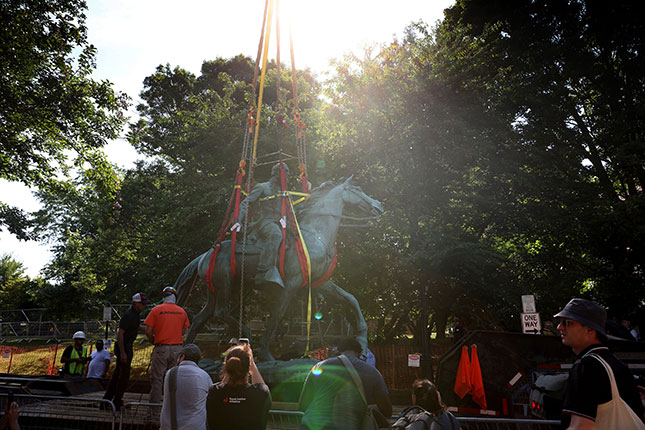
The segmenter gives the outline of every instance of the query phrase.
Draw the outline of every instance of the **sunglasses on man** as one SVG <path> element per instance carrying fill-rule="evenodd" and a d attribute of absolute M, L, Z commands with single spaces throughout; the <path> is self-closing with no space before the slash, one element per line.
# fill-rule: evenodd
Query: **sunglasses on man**
<path fill-rule="evenodd" d="M 571 326 L 572 325 L 579 324 L 577 321 L 568 319 L 559 319 L 558 321 L 558 325 L 562 325 L 565 328 L 567 328 Z"/>

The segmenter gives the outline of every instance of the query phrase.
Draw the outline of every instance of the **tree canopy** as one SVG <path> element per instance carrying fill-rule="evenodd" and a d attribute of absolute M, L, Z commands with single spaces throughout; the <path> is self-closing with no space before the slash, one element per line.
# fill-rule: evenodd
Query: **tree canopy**
<path fill-rule="evenodd" d="M 55 186 L 58 174 L 67 174 L 70 168 L 89 165 L 98 177 L 114 191 L 117 186 L 108 163 L 100 149 L 111 139 L 117 138 L 125 121 L 123 111 L 127 104 L 127 97 L 114 91 L 109 81 L 96 81 L 91 78 L 96 50 L 88 41 L 84 12 L 87 3 L 81 0 L 4 1 L 0 3 L 0 18 L 3 24 L 0 30 L 0 178 L 43 189 Z M 0 205 L 0 226 L 4 226 L 21 238 L 28 238 L 26 215 L 15 208 Z"/>
<path fill-rule="evenodd" d="M 645 300 L 643 272 L 645 238 L 643 100 L 645 72 L 642 55 L 645 31 L 636 2 L 602 3 L 570 0 L 566 2 L 461 0 L 445 11 L 445 19 L 433 28 L 421 22 L 409 25 L 403 38 L 336 61 L 334 75 L 320 83 L 307 72 L 298 72 L 298 90 L 307 124 L 309 171 L 312 182 L 354 175 L 367 193 L 383 202 L 387 210 L 377 225 L 369 229 L 344 229 L 339 236 L 336 282 L 357 296 L 367 317 L 378 322 L 373 337 L 392 340 L 409 329 L 422 340 L 433 330 L 442 337 L 458 317 L 465 328 L 520 329 L 521 294 L 535 294 L 542 315 L 551 315 L 573 296 L 589 297 L 620 312 L 631 312 Z M 114 172 L 121 186 L 114 192 L 93 169 L 83 168 L 79 175 L 38 193 L 45 207 L 37 216 L 40 228 L 59 243 L 45 276 L 84 310 L 105 301 L 123 301 L 140 289 L 154 296 L 165 283 L 172 283 L 182 268 L 211 245 L 224 213 L 239 160 L 253 76 L 252 60 L 240 57 L 205 61 L 198 76 L 180 67 L 161 65 L 145 79 L 139 120 L 129 126 L 128 140 L 149 159 L 129 170 Z M 294 129 L 276 125 L 290 109 L 288 75 L 278 84 L 275 64 L 269 65 L 260 140 L 264 152 L 275 151 Z M 281 100 L 276 101 L 276 84 L 283 88 Z M 9 213 L 19 222 L 21 214 Z"/>

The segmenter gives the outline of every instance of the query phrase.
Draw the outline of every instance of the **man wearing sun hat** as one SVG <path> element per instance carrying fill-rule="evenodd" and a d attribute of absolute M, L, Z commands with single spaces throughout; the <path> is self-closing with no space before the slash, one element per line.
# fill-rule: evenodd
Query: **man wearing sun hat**
<path fill-rule="evenodd" d="M 616 358 L 603 343 L 607 339 L 605 331 L 606 313 L 605 309 L 596 303 L 585 299 L 574 298 L 558 313 L 554 317 L 560 319 L 557 328 L 560 332 L 563 345 L 571 347 L 577 358 L 570 372 L 563 402 L 563 411 L 562 423 L 564 428 L 581 429 L 594 428 L 598 406 L 608 402 L 612 399 L 610 382 L 608 374 L 598 357 L 605 361 L 610 367 L 614 375 L 620 396 L 641 420 L 643 420 L 643 408 L 638 390 L 633 377 L 626 365 Z"/>
<path fill-rule="evenodd" d="M 132 296 L 132 305 L 124 314 L 120 321 L 117 336 L 117 341 L 114 348 L 114 353 L 116 360 L 116 367 L 104 396 L 104 399 L 112 401 L 118 410 L 122 405 L 122 399 L 129 380 L 132 358 L 133 360 L 133 344 L 141 327 L 139 315 L 150 302 L 143 293 L 137 293 Z"/>

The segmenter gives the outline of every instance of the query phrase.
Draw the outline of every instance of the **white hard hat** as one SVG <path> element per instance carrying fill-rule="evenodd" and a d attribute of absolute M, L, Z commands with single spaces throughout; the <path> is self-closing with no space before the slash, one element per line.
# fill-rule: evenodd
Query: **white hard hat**
<path fill-rule="evenodd" d="M 173 294 L 177 297 L 177 293 L 174 287 L 169 285 L 165 287 L 162 292 L 162 296 L 165 297 L 170 295 Z"/>
<path fill-rule="evenodd" d="M 78 331 L 74 333 L 73 338 L 74 339 L 86 339 L 85 333 L 82 331 Z"/>

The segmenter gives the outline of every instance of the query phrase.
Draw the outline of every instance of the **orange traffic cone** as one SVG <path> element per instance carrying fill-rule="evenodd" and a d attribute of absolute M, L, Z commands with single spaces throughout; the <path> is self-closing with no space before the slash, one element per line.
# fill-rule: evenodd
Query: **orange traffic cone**
<path fill-rule="evenodd" d="M 471 367 L 468 350 L 468 347 L 464 345 L 462 348 L 461 358 L 458 366 L 457 375 L 455 382 L 454 389 L 455 393 L 461 398 L 462 398 L 471 391 Z"/>
<path fill-rule="evenodd" d="M 486 398 L 484 388 L 482 375 L 477 352 L 477 346 L 472 344 L 471 349 L 472 353 L 471 364 L 471 375 L 470 377 L 472 386 L 472 390 L 471 394 L 473 401 L 479 405 L 482 409 L 487 410 L 487 405 Z"/>

